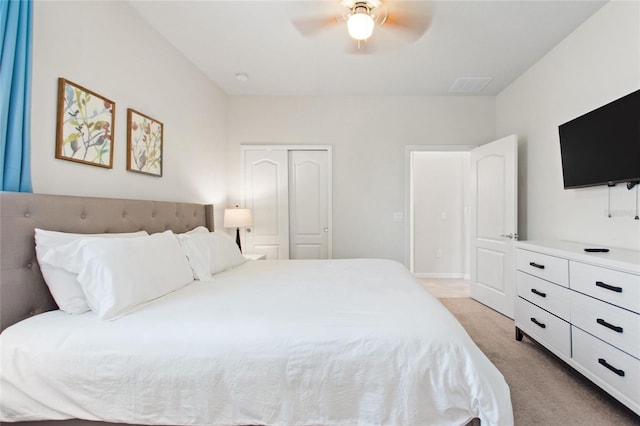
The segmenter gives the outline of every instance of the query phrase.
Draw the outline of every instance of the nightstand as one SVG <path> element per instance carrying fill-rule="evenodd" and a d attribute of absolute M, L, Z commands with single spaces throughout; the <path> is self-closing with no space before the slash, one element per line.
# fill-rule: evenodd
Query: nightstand
<path fill-rule="evenodd" d="M 266 254 L 245 254 L 247 253 L 243 254 L 244 257 L 249 260 L 265 260 L 266 258 Z"/>

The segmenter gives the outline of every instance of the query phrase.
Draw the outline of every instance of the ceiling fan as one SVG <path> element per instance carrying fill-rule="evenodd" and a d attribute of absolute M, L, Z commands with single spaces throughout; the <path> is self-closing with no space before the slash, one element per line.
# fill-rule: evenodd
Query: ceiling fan
<path fill-rule="evenodd" d="M 380 0 L 332 0 L 334 1 L 294 2 L 297 9 L 293 14 L 304 15 L 292 18 L 292 22 L 299 32 L 305 36 L 313 36 L 321 31 L 332 27 L 341 26 L 345 27 L 347 33 L 355 40 L 359 51 L 366 47 L 367 52 L 379 50 L 375 45 L 384 43 L 375 43 L 371 47 L 371 41 L 377 38 L 384 38 L 384 33 L 394 33 L 395 38 L 401 37 L 405 42 L 415 41 L 420 38 L 428 29 L 431 19 L 431 7 L 434 2 L 428 1 Z M 372 38 L 375 29 L 376 36 Z"/>

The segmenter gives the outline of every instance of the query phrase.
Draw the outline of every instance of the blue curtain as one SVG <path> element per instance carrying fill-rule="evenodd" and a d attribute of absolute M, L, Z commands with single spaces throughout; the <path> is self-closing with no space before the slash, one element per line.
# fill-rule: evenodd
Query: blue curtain
<path fill-rule="evenodd" d="M 32 192 L 30 162 L 30 112 L 31 78 L 32 11 L 32 0 L 0 0 L 0 49 L 0 92 L 1 96 L 0 113 L 0 189 L 4 191 L 25 192 Z"/>

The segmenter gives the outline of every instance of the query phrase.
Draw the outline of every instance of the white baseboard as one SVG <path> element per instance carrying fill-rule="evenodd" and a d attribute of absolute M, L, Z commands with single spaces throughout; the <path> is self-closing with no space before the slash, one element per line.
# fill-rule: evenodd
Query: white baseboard
<path fill-rule="evenodd" d="M 467 280 L 471 278 L 469 274 L 455 273 L 414 273 L 414 276 L 418 278 L 431 278 L 454 279 L 463 279 Z"/>

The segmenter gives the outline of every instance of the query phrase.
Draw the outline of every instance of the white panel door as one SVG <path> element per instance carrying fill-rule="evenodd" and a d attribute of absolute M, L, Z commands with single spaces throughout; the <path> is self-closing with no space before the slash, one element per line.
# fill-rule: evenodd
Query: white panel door
<path fill-rule="evenodd" d="M 324 150 L 298 150 L 289 152 L 289 241 L 290 259 L 325 259 L 329 258 L 328 241 L 329 232 L 328 215 L 328 152 Z"/>
<path fill-rule="evenodd" d="M 511 318 L 514 316 L 515 278 L 513 241 L 517 239 L 517 135 L 512 135 L 471 150 L 471 297 Z"/>
<path fill-rule="evenodd" d="M 247 208 L 251 209 L 253 220 L 253 226 L 247 229 L 244 247 L 244 252 L 249 253 L 265 254 L 268 259 L 289 259 L 288 191 L 288 150 L 245 150 L 244 173 L 245 203 Z"/>

